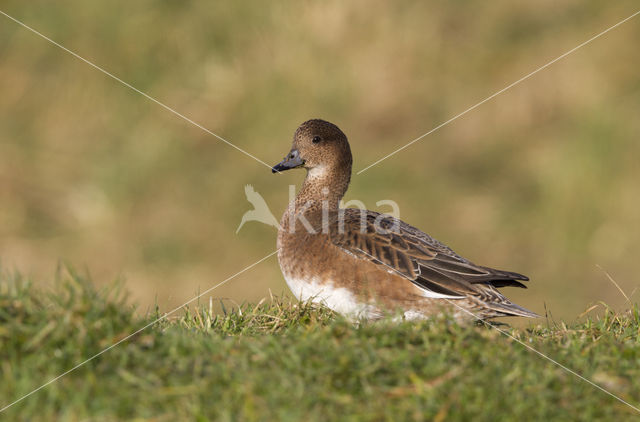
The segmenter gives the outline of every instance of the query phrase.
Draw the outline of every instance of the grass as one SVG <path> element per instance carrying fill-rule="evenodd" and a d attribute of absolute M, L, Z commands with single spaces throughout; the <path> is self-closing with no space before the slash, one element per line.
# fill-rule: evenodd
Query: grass
<path fill-rule="evenodd" d="M 210 303 L 189 308 L 179 316 L 170 316 L 1 413 L 4 420 L 302 420 L 528 420 L 619 419 L 638 415 L 634 410 L 538 356 L 493 329 L 482 326 L 461 326 L 446 317 L 425 323 L 380 323 L 355 325 L 316 305 L 291 303 L 287 298 L 273 297 L 256 304 L 246 304 L 215 314 Z M 87 277 L 65 270 L 47 292 L 18 277 L 4 275 L 0 284 L 0 407 L 7 404 L 159 317 L 158 311 L 141 316 L 129 305 L 118 283 L 98 292 Z M 620 314 L 606 308 L 603 314 L 580 322 L 540 325 L 525 329 L 501 328 L 636 406 L 640 403 L 640 318 L 638 306 Z"/>

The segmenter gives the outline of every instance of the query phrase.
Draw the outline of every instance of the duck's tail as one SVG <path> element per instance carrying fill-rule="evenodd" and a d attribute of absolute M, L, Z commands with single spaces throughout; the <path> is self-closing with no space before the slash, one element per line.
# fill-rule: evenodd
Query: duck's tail
<path fill-rule="evenodd" d="M 501 303 L 487 303 L 486 306 L 493 311 L 498 314 L 495 316 L 491 316 L 491 318 L 495 317 L 506 316 L 518 316 L 532 318 L 540 318 L 541 316 L 529 310 L 511 302 L 506 301 Z"/>

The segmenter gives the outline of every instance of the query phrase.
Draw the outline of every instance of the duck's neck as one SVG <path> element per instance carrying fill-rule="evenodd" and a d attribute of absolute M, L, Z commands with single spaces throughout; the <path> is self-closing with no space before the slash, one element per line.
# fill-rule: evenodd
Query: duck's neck
<path fill-rule="evenodd" d="M 324 207 L 331 211 L 339 209 L 339 204 L 347 189 L 351 178 L 351 169 L 341 169 L 341 172 L 331 168 L 316 167 L 309 170 L 295 201 L 296 208 L 301 209 L 303 206 L 305 210 L 318 210 Z"/>

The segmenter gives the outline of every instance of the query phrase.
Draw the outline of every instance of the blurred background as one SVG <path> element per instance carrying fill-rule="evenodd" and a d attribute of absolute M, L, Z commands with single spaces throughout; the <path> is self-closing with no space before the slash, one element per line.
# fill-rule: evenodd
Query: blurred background
<path fill-rule="evenodd" d="M 283 1 L 264 9 L 253 2 L 139 1 L 90 2 L 73 0 L 55 2 L 2 0 L 0 9 L 270 164 L 275 164 L 288 152 L 294 129 L 305 119 L 320 117 L 336 123 L 349 135 L 356 172 L 636 11 L 638 2 L 540 1 L 339 2 Z M 273 177 L 269 169 L 0 15 L 0 261 L 3 271 L 18 271 L 45 285 L 51 281 L 60 260 L 89 271 L 100 286 L 122 277 L 142 313 L 157 303 L 162 311 L 169 310 L 275 250 L 275 228 L 251 221 L 235 234 L 243 214 L 253 207 L 246 200 L 244 186 L 251 183 L 278 218 L 287 206 L 289 184 L 300 184 L 305 174 L 300 170 Z M 389 198 L 399 204 L 402 217 L 477 263 L 525 273 L 531 278 L 529 290 L 509 289 L 504 292 L 516 302 L 541 314 L 550 309 L 555 318 L 572 319 L 599 300 L 618 308 L 628 307 L 625 299 L 605 275 L 606 270 L 629 296 L 640 285 L 636 261 L 640 245 L 640 115 L 640 17 L 635 18 L 538 74 L 358 176 L 354 176 L 346 199 L 358 199 L 376 211 L 376 201 Z M 214 297 L 248 302 L 287 291 L 275 255 L 212 293 Z"/>

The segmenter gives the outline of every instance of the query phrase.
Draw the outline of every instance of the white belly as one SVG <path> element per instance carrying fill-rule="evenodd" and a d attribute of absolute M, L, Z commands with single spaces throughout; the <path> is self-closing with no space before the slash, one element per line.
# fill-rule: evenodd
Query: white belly
<path fill-rule="evenodd" d="M 340 314 L 344 315 L 351 318 L 362 319 L 371 319 L 380 318 L 383 314 L 374 306 L 357 300 L 357 297 L 345 288 L 335 287 L 332 282 L 323 282 L 321 285 L 316 279 L 306 280 L 289 277 L 285 277 L 288 286 L 296 298 L 301 301 L 310 301 L 321 304 Z"/>

